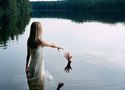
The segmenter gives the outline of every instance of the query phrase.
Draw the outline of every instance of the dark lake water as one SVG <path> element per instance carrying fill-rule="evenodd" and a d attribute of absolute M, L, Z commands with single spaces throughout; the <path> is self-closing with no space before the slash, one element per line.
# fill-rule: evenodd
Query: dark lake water
<path fill-rule="evenodd" d="M 65 50 L 65 51 L 69 51 L 71 52 L 73 56 L 73 60 L 72 65 L 73 70 L 69 73 L 64 72 L 64 68 L 66 64 L 66 61 L 63 56 L 63 52 L 58 52 L 57 50 L 49 48 L 44 48 L 45 71 L 46 73 L 45 86 L 45 90 L 56 90 L 57 85 L 60 81 L 64 82 L 64 86 L 60 89 L 63 90 L 125 90 L 125 85 L 124 87 L 125 81 L 125 40 L 124 42 L 125 36 L 125 24 L 120 22 L 113 24 L 105 23 L 94 21 L 85 22 L 81 23 L 72 22 L 72 21 L 67 19 L 47 18 L 37 18 L 33 17 L 35 18 L 30 18 L 30 19 L 29 23 L 25 26 L 20 26 L 25 28 L 24 31 L 20 32 L 17 30 L 11 32 L 15 32 L 18 34 L 14 34 L 10 32 L 10 34 L 6 33 L 5 34 L 1 33 L 0 40 L 0 90 L 28 90 L 27 78 L 26 77 L 25 71 L 26 51 L 26 45 L 27 39 L 29 35 L 30 26 L 33 21 L 38 21 L 42 23 L 42 25 L 44 32 L 43 31 L 44 35 L 43 34 L 44 39 L 50 42 L 55 43 L 58 45 L 62 46 Z M 12 25 L 8 25 L 10 26 L 5 29 L 10 29 Z M 50 79 L 47 77 L 51 77 L 51 80 L 47 80 Z M 0 26 L 1 30 L 0 32 L 2 32 L 2 28 Z"/>

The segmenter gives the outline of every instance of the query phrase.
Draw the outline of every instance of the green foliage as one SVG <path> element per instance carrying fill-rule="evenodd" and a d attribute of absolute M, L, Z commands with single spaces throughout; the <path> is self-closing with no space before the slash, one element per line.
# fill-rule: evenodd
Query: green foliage
<path fill-rule="evenodd" d="M 118 10 L 122 10 L 122 12 L 125 8 L 125 0 L 66 0 L 69 6 L 68 7 L 69 9 L 76 10 L 80 10 L 85 9 L 83 10 L 87 9 L 85 10 L 91 10 L 89 11 L 94 10 L 94 11 L 97 10 L 108 10 L 106 11 L 111 10 L 109 11 L 113 10 L 117 11 Z"/>
<path fill-rule="evenodd" d="M 0 0 L 0 47 L 2 46 L 6 47 L 7 43 L 8 40 L 12 40 L 19 37 L 18 36 L 18 35 L 23 33 L 23 32 L 25 29 L 26 24 L 29 22 L 31 11 L 31 6 L 29 1 L 27 0 L 2 0 L 2 1 Z"/>
<path fill-rule="evenodd" d="M 65 5 L 66 7 L 66 2 L 64 1 L 51 1 L 47 2 L 49 1 L 39 2 L 40 1 L 36 2 L 31 2 L 32 6 L 32 11 L 37 11 L 35 10 L 41 11 L 39 10 L 46 11 L 47 9 L 50 10 L 61 10 L 66 8 Z"/>
<path fill-rule="evenodd" d="M 117 11 L 124 11 L 125 9 L 125 0 L 64 0 L 64 1 L 48 2 L 32 2 L 32 9 L 35 10 L 39 10 L 37 9 L 41 10 L 45 10 L 49 9 L 56 10 L 61 9 L 71 11 L 101 11 L 99 10 L 103 11 L 101 10 L 108 11 L 114 11 L 112 10 Z"/>
<path fill-rule="evenodd" d="M 31 6 L 29 1 L 27 0 L 1 0 L 0 3 L 0 11 L 4 11 L 4 13 L 10 14 L 14 13 L 18 13 L 22 11 L 23 12 L 27 12 L 31 11 Z"/>

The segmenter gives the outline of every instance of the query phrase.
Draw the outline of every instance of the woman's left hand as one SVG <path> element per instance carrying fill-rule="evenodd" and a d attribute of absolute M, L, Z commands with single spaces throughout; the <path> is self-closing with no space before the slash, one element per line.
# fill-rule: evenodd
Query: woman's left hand
<path fill-rule="evenodd" d="M 27 74 L 29 71 L 29 67 L 27 65 L 25 70 Z"/>
<path fill-rule="evenodd" d="M 60 50 L 63 50 L 63 48 L 59 47 L 57 48 L 60 53 Z"/>

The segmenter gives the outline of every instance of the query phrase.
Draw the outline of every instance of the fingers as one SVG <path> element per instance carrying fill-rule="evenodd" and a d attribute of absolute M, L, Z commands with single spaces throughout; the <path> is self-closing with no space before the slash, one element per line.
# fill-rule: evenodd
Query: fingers
<path fill-rule="evenodd" d="M 63 48 L 59 47 L 59 49 L 65 50 Z"/>
<path fill-rule="evenodd" d="M 58 47 L 60 48 L 57 48 L 60 53 L 60 49 L 64 50 L 65 49 Z"/>

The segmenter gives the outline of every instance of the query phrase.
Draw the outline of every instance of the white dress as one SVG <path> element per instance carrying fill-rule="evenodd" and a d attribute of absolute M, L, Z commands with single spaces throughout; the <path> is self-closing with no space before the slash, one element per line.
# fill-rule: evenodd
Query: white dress
<path fill-rule="evenodd" d="M 44 65 L 43 52 L 43 47 L 41 46 L 37 47 L 39 48 L 31 49 L 31 58 L 29 66 L 29 69 L 30 79 L 38 79 L 44 77 Z"/>
<path fill-rule="evenodd" d="M 38 48 L 32 49 L 31 50 L 31 59 L 29 65 L 29 77 L 28 78 L 29 90 L 44 90 L 44 66 L 43 51 L 43 47 L 39 46 Z"/>

